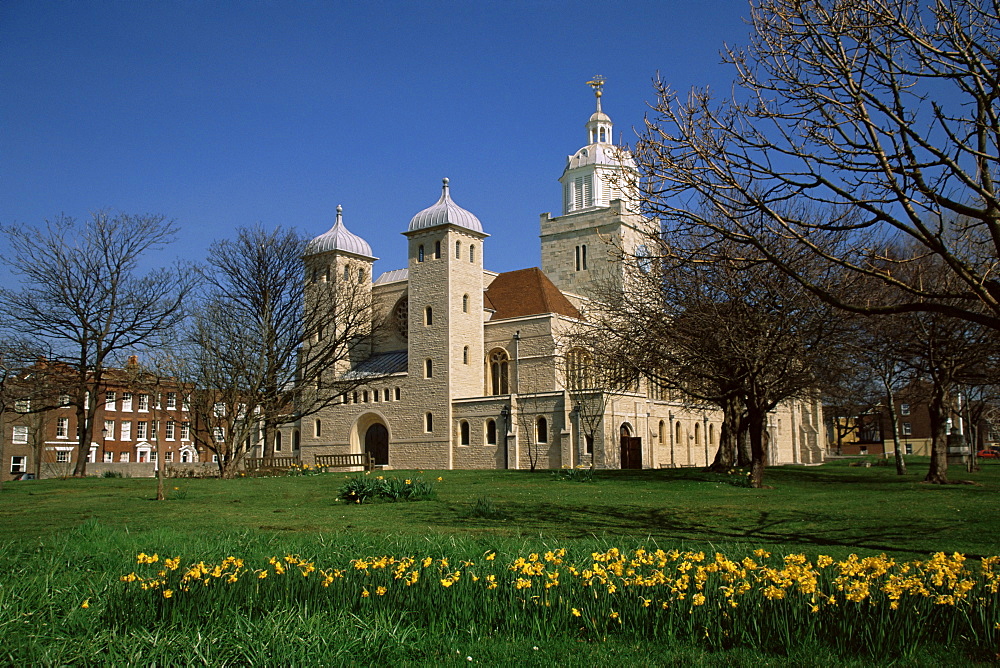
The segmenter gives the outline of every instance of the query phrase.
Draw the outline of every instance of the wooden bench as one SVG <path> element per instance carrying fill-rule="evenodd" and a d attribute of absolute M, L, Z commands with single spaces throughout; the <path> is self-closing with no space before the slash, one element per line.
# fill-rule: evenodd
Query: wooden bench
<path fill-rule="evenodd" d="M 300 466 L 300 460 L 296 457 L 269 457 L 265 458 L 246 458 L 244 461 L 245 469 L 252 471 L 266 469 L 285 470 Z"/>
<path fill-rule="evenodd" d="M 362 467 L 367 471 L 372 471 L 374 468 L 374 463 L 368 451 L 361 453 L 319 455 L 315 456 L 315 466 L 325 468 L 337 468 Z"/>

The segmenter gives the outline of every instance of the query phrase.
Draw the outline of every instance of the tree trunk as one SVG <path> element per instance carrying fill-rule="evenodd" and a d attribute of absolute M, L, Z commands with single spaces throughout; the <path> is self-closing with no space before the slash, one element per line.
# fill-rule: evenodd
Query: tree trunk
<path fill-rule="evenodd" d="M 164 469 L 165 459 L 161 444 L 159 428 L 157 430 L 157 435 L 155 442 L 157 457 L 157 501 L 161 501 L 166 500 L 164 477 Z"/>
<path fill-rule="evenodd" d="M 935 383 L 932 392 L 932 397 L 929 405 L 932 440 L 930 467 L 924 481 L 936 484 L 944 484 L 948 483 L 947 474 L 947 422 L 949 397 L 947 390 Z"/>
<path fill-rule="evenodd" d="M 897 475 L 906 475 L 906 466 L 900 442 L 899 436 L 898 417 L 896 413 L 894 401 L 894 394 L 890 386 L 886 383 L 886 397 L 890 421 L 890 426 L 892 433 L 892 439 L 894 446 L 894 456 Z M 883 434 L 883 445 L 885 441 Z"/>
<path fill-rule="evenodd" d="M 763 488 L 764 469 L 766 465 L 769 442 L 769 436 L 766 431 L 766 412 L 750 409 L 747 419 L 751 452 L 750 475 L 751 488 Z"/>
<path fill-rule="evenodd" d="M 95 412 L 92 405 L 92 401 L 88 401 L 84 390 L 77 398 L 76 412 L 78 436 L 78 454 L 73 473 L 74 477 L 86 477 L 87 462 L 89 455 L 92 425 L 91 421 Z"/>
<path fill-rule="evenodd" d="M 740 467 L 747 467 L 751 465 L 752 459 L 752 451 L 750 439 L 750 427 L 746 412 L 743 412 L 740 416 L 738 425 L 737 438 L 737 465 Z"/>
<path fill-rule="evenodd" d="M 718 449 L 713 463 L 708 467 L 708 471 L 719 472 L 727 472 L 736 464 L 739 432 L 740 417 L 742 413 L 742 406 L 736 398 L 724 400 L 722 405 L 723 413 L 723 419 L 720 430 Z"/>

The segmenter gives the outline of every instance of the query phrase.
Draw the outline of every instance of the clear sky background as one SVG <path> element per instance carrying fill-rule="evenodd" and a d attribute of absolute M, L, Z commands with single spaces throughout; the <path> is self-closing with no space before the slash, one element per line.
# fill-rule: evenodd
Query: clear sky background
<path fill-rule="evenodd" d="M 658 73 L 677 91 L 708 85 L 726 95 L 733 75 L 718 55 L 724 44 L 746 44 L 748 5 L 742 0 L 663 0 L 651 2 L 436 2 L 113 0 L 90 1 L 0 0 L 0 224 L 37 225 L 61 213 L 83 219 L 96 209 L 165 214 L 181 227 L 180 241 L 158 259 L 203 260 L 208 244 L 245 225 L 293 226 L 313 237 L 330 229 L 339 203 L 348 229 L 368 240 L 379 259 L 375 273 L 406 266 L 404 230 L 413 214 L 438 200 L 442 177 L 450 177 L 453 200 L 479 217 L 490 236 L 484 249 L 486 268 L 502 271 L 539 265 L 539 213 L 561 214 L 560 176 L 567 156 L 586 143 L 585 124 L 595 105 L 587 80 L 599 73 L 607 78 L 603 106 L 615 124 L 616 141 L 631 143 L 653 96 L 651 81 Z M 10 281 L 10 264 L 26 259 L 6 258 L 3 281 Z"/>

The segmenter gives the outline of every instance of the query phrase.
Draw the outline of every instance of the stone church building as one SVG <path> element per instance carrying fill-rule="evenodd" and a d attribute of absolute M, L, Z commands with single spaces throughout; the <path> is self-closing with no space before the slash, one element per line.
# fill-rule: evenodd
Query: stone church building
<path fill-rule="evenodd" d="M 641 379 L 626 390 L 593 387 L 589 353 L 572 347 L 568 334 L 580 327 L 582 314 L 600 282 L 622 271 L 609 252 L 613 246 L 634 250 L 650 221 L 631 211 L 614 175 L 636 168 L 629 154 L 612 143 L 612 121 L 601 109 L 600 83 L 596 84 L 597 108 L 586 124 L 587 144 L 568 157 L 560 182 L 563 190 L 562 216 L 540 215 L 541 266 L 496 274 L 484 266 L 490 237 L 477 216 L 454 202 L 446 178 L 437 202 L 415 214 L 403 232 L 408 246 L 408 267 L 386 272 L 371 282 L 374 253 L 369 243 L 347 230 L 339 206 L 335 226 L 309 243 L 304 259 L 307 275 L 365 281 L 390 328 L 380 339 L 369 356 L 340 371 L 373 381 L 302 422 L 283 427 L 281 441 L 299 446 L 302 463 L 312 463 L 316 455 L 370 452 L 377 465 L 398 469 L 505 468 L 556 468 L 594 465 L 599 468 L 639 468 L 704 465 L 715 456 L 722 413 L 673 397 Z M 771 463 L 817 463 L 824 452 L 821 408 L 818 402 L 789 402 L 771 414 Z"/>

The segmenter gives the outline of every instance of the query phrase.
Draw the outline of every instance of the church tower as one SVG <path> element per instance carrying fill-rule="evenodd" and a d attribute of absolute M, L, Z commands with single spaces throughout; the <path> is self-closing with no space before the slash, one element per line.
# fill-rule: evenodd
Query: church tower
<path fill-rule="evenodd" d="M 631 155 L 627 150 L 612 143 L 613 124 L 601 105 L 604 78 L 598 76 L 588 83 L 595 91 L 596 109 L 586 124 L 588 143 L 569 157 L 560 180 L 563 193 L 563 214 L 554 218 L 548 213 L 540 215 L 542 270 L 560 290 L 584 296 L 595 296 L 606 282 L 620 276 L 620 264 L 614 260 L 621 248 L 633 253 L 642 243 L 642 235 L 651 222 L 636 213 L 637 208 L 628 195 L 628 185 L 639 176 Z"/>
<path fill-rule="evenodd" d="M 408 374 L 426 407 L 424 431 L 429 441 L 451 441 L 451 397 L 481 395 L 483 386 L 483 240 L 487 237 L 477 216 L 459 206 L 451 199 L 448 179 L 443 179 L 442 194 L 434 205 L 416 214 L 411 220 L 406 234 L 409 247 L 408 276 Z M 431 414 L 431 424 L 426 423 L 427 414 Z"/>

